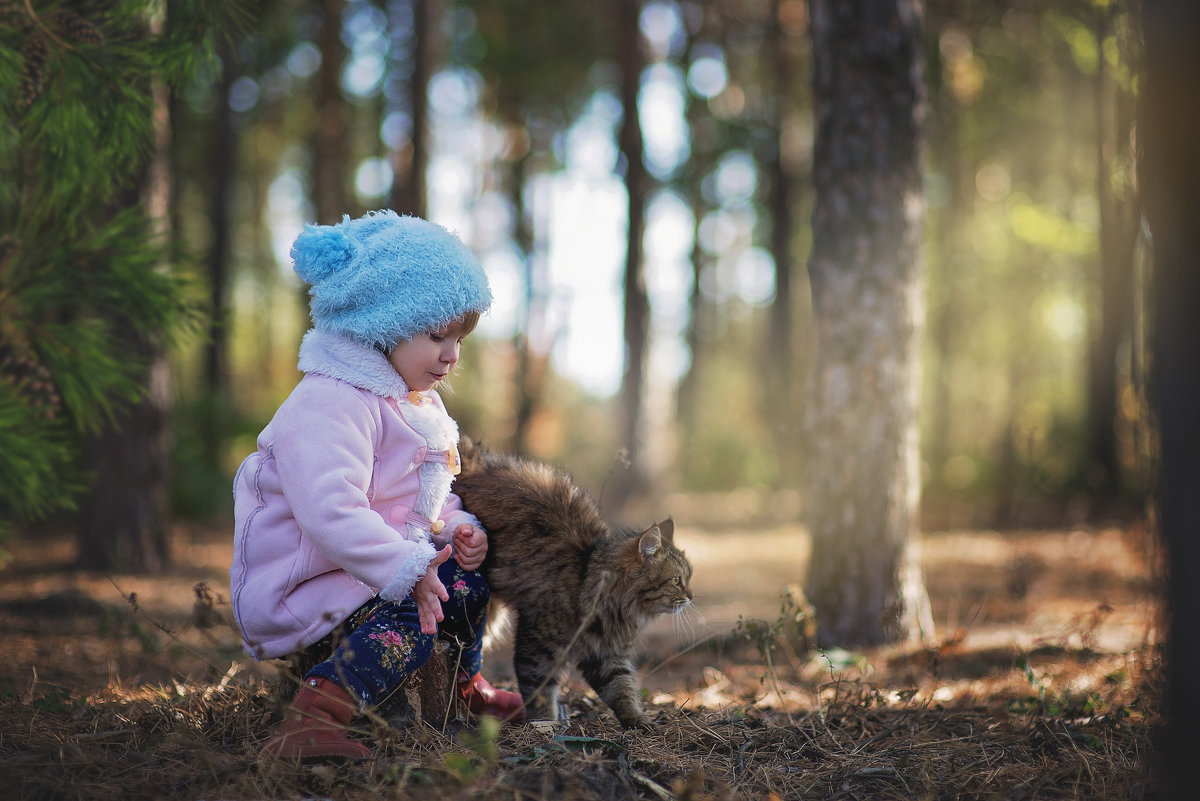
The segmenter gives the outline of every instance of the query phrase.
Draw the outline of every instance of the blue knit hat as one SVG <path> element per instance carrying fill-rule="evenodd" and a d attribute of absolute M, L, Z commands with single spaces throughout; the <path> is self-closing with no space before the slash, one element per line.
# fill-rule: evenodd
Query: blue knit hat
<path fill-rule="evenodd" d="M 422 219 L 383 210 L 353 220 L 347 215 L 336 226 L 308 225 L 293 243 L 291 254 L 296 274 L 310 285 L 311 317 L 317 330 L 342 334 L 368 346 L 390 347 L 423 332 L 438 330 L 470 312 L 484 313 L 490 306 L 492 298 L 486 275 L 469 248 L 444 228 Z"/>

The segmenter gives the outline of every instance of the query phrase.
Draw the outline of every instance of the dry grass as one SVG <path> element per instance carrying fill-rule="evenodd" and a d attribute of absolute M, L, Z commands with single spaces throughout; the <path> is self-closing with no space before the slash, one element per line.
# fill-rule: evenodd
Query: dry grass
<path fill-rule="evenodd" d="M 280 714 L 280 679 L 273 664 L 255 665 L 241 656 L 222 601 L 228 550 L 219 538 L 181 531 L 180 569 L 160 578 L 82 575 L 69 570 L 70 543 L 54 540 L 18 543 L 0 586 L 0 622 L 6 633 L 6 658 L 0 664 L 0 799 L 470 799 L 611 801 L 615 799 L 1126 799 L 1153 798 L 1150 741 L 1158 700 L 1154 583 L 1144 538 L 1135 530 L 936 534 L 923 539 L 924 562 L 941 637 L 937 642 L 854 653 L 805 651 L 781 618 L 780 591 L 802 575 L 808 552 L 802 532 L 785 527 L 736 536 L 682 525 L 678 537 L 696 566 L 694 585 L 703 619 L 660 621 L 644 637 L 642 672 L 656 731 L 622 732 L 609 712 L 572 679 L 565 690 L 568 719 L 558 731 L 488 726 L 452 713 L 446 732 L 364 719 L 360 736 L 379 745 L 374 761 L 349 766 L 261 764 L 256 753 Z M 490 657 L 488 673 L 503 682 L 512 676 L 502 649 Z"/>

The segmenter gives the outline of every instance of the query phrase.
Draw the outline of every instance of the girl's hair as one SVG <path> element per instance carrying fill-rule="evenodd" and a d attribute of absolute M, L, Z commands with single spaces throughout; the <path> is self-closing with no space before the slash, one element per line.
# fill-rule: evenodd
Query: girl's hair
<path fill-rule="evenodd" d="M 481 317 L 481 313 L 477 311 L 472 310 L 466 312 L 460 319 L 464 328 L 463 335 L 468 335 L 474 331 Z"/>
<path fill-rule="evenodd" d="M 463 325 L 463 336 L 467 336 L 474 331 L 481 317 L 481 313 L 477 311 L 467 311 L 461 317 L 456 320 Z M 392 347 L 386 347 L 377 344 L 375 348 L 386 355 L 390 354 Z"/>

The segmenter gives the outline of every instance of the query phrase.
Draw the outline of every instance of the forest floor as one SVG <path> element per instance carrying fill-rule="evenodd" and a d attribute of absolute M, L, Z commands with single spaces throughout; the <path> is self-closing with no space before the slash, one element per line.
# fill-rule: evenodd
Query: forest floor
<path fill-rule="evenodd" d="M 1005 799 L 1154 799 L 1152 742 L 1160 694 L 1159 614 L 1153 541 L 1140 526 L 1004 532 L 946 531 L 921 536 L 922 561 L 939 631 L 930 642 L 854 652 L 809 650 L 791 624 L 796 614 L 786 590 L 804 575 L 809 549 L 805 532 L 791 525 L 761 526 L 751 533 L 702 527 L 679 522 L 676 539 L 692 561 L 696 613 L 657 621 L 640 640 L 639 667 L 655 731 L 627 733 L 574 675 L 565 684 L 566 723 L 551 731 L 529 726 L 496 728 L 449 713 L 441 731 L 421 724 L 399 731 L 378 720 L 364 725 L 363 737 L 379 743 L 374 761 L 342 766 L 259 763 L 257 752 L 280 718 L 282 689 L 277 663 L 253 663 L 241 654 L 225 602 L 230 547 L 224 534 L 196 528 L 177 531 L 176 568 L 157 576 L 87 574 L 73 571 L 70 539 L 41 535 L 8 543 L 11 559 L 0 573 L 0 629 L 5 632 L 0 671 L 0 799 L 457 799 L 579 799 L 583 801 L 718 799 Z M 489 654 L 485 670 L 497 685 L 512 686 L 504 645 Z"/>

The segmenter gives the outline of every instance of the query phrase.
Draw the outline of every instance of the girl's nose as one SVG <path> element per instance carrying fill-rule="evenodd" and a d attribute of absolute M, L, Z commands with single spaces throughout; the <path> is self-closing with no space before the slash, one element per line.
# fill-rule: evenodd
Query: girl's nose
<path fill-rule="evenodd" d="M 459 343 L 456 341 L 448 344 L 443 349 L 441 357 L 443 362 L 450 365 L 456 364 L 459 359 L 460 347 Z"/>

